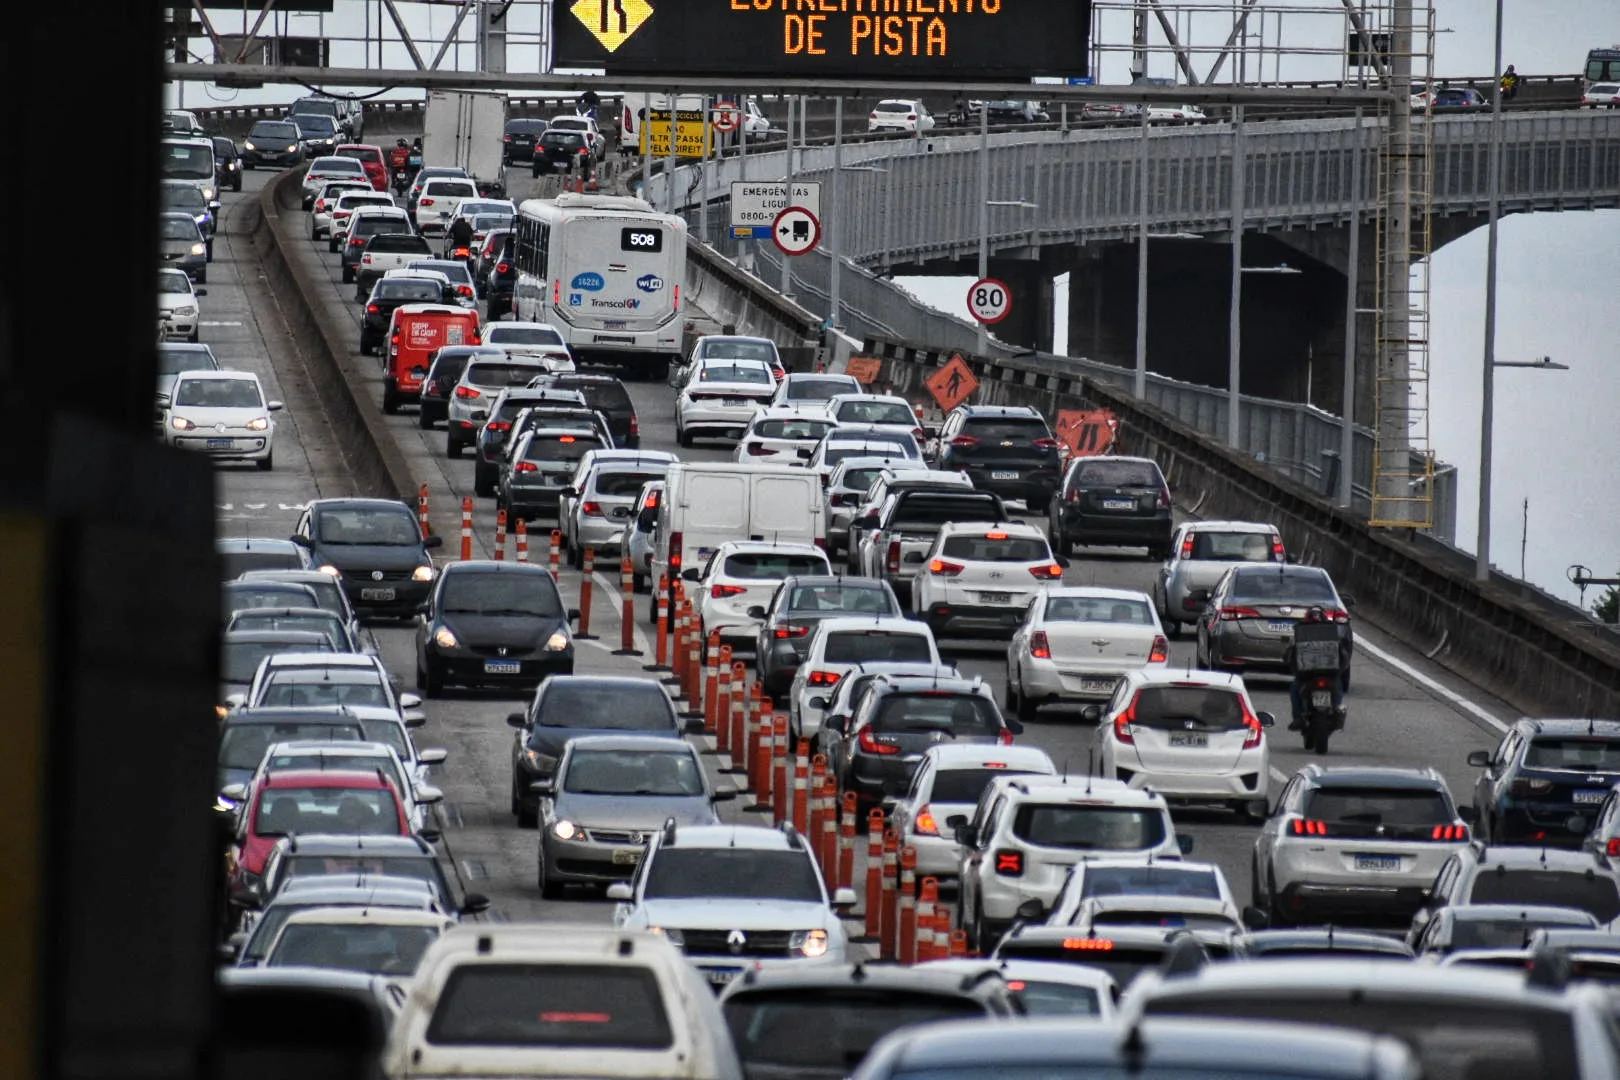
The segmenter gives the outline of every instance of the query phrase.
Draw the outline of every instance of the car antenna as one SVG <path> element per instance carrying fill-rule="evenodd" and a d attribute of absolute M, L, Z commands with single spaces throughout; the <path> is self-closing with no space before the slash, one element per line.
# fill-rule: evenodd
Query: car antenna
<path fill-rule="evenodd" d="M 1094 761 L 1095 749 L 1088 750 L 1087 788 L 1086 793 L 1088 796 L 1092 794 L 1092 778 L 1094 771 Z"/>
<path fill-rule="evenodd" d="M 1589 713 L 1588 720 L 1588 730 L 1587 734 L 1590 735 L 1594 734 L 1594 719 Z"/>
<path fill-rule="evenodd" d="M 1062 766 L 1061 779 L 1062 783 L 1066 785 L 1068 776 L 1068 759 L 1064 758 Z"/>
<path fill-rule="evenodd" d="M 1330 950 L 1335 948 L 1335 926 L 1330 922 L 1326 924 L 1327 938 L 1327 945 Z"/>

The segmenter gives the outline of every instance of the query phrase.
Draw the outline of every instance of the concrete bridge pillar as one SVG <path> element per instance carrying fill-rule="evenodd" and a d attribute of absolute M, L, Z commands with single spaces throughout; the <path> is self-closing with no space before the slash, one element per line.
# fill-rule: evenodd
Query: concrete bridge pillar
<path fill-rule="evenodd" d="M 1053 277 L 1069 269 L 1070 257 L 1043 252 L 1042 257 L 1034 259 L 992 259 L 989 263 L 989 276 L 1005 283 L 1013 294 L 1011 310 L 1005 319 L 991 326 L 991 333 L 1000 340 L 1042 352 L 1051 352 L 1053 344 Z"/>

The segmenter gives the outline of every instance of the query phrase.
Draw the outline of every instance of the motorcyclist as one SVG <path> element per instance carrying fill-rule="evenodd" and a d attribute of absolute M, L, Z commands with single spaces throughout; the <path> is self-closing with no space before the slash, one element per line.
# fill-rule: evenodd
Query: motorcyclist
<path fill-rule="evenodd" d="M 400 170 L 407 168 L 409 161 L 410 150 L 405 138 L 399 138 L 394 148 L 390 151 L 389 162 L 391 169 Z"/>
<path fill-rule="evenodd" d="M 453 254 L 457 249 L 471 249 L 475 233 L 472 224 L 466 217 L 458 216 L 451 222 L 447 234 L 447 251 Z"/>
<path fill-rule="evenodd" d="M 1292 641 L 1284 652 L 1284 661 L 1292 675 L 1290 690 L 1292 717 L 1288 730 L 1297 731 L 1302 729 L 1306 712 L 1304 696 L 1306 684 L 1331 672 L 1332 706 L 1338 713 L 1343 711 L 1343 678 L 1346 665 L 1345 646 L 1337 626 L 1327 619 L 1324 609 L 1318 605 L 1310 606 L 1301 621 L 1295 624 Z"/>
<path fill-rule="evenodd" d="M 1500 93 L 1503 101 L 1512 101 L 1515 97 L 1520 83 L 1514 65 L 1509 64 L 1500 79 Z"/>

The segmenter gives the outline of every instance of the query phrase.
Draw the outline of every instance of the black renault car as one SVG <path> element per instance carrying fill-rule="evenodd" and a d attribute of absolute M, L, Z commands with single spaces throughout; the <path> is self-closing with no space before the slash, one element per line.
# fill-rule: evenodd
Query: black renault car
<path fill-rule="evenodd" d="M 565 609 L 559 590 L 544 565 L 486 560 L 447 563 L 422 611 L 416 634 L 416 685 L 426 697 L 440 697 L 446 685 L 532 689 L 552 676 L 572 674 L 574 664 L 574 643 L 568 624 L 579 616 L 577 609 Z"/>
<path fill-rule="evenodd" d="M 370 498 L 331 498 L 312 501 L 301 515 L 292 541 L 308 548 L 318 569 L 339 578 L 359 615 L 413 617 L 432 591 L 436 573 L 429 551 L 442 545 L 442 536 L 423 537 L 415 512 L 400 501 Z"/>
<path fill-rule="evenodd" d="M 551 128 L 541 135 L 532 154 L 532 175 L 536 177 L 554 171 L 568 171 L 575 168 L 579 158 L 583 155 L 589 158 L 587 138 L 582 131 Z"/>
<path fill-rule="evenodd" d="M 992 492 L 1007 500 L 1022 499 L 1035 513 L 1044 510 L 1057 485 L 1062 467 L 1058 442 L 1043 416 L 1028 406 L 961 406 L 952 411 L 945 419 L 929 454 L 932 464 L 945 471 L 967 471 L 977 489 Z"/>

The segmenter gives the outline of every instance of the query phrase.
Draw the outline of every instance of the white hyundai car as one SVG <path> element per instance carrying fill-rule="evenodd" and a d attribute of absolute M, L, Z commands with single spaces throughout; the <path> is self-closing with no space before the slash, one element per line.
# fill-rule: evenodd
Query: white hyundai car
<path fill-rule="evenodd" d="M 951 522 L 941 526 L 933 545 L 923 556 L 923 567 L 912 588 L 913 608 L 919 617 L 927 620 L 938 639 L 950 631 L 959 636 L 989 636 L 1015 630 L 1036 594 L 1060 583 L 1067 560 L 1053 555 L 1044 530 L 1024 523 Z"/>
<path fill-rule="evenodd" d="M 1051 587 L 1030 603 L 1008 646 L 1007 707 L 1027 723 L 1041 705 L 1108 700 L 1125 671 L 1168 662 L 1168 641 L 1149 597 L 1140 591 L 1098 587 Z"/>
<path fill-rule="evenodd" d="M 273 468 L 273 445 L 276 426 L 271 414 L 282 409 L 282 402 L 266 400 L 257 376 L 249 371 L 189 371 L 176 376 L 163 426 L 168 445 L 205 453 L 217 459 L 252 461 L 265 472 Z"/>
<path fill-rule="evenodd" d="M 744 434 L 756 413 L 769 402 L 776 389 L 775 377 L 768 363 L 759 360 L 703 358 L 693 365 L 676 400 L 675 426 L 677 442 L 683 447 L 691 447 L 695 438 L 737 438 Z"/>

